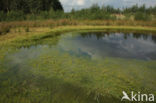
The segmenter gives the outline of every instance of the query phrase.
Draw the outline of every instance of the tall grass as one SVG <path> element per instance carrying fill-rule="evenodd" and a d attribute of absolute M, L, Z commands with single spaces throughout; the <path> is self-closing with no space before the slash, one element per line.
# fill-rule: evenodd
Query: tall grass
<path fill-rule="evenodd" d="M 4 34 L 8 34 L 6 33 L 10 32 L 11 26 L 6 24 L 7 25 L 2 25 L 1 23 L 0 30 L 0 35 Z"/>
<path fill-rule="evenodd" d="M 1 28 L 12 27 L 55 27 L 59 26 L 74 25 L 92 25 L 90 26 L 99 25 L 97 26 L 101 25 L 103 26 L 105 25 L 120 26 L 120 25 L 133 26 L 149 26 L 156 27 L 156 21 L 143 21 L 127 20 L 114 20 L 116 21 L 112 20 L 83 20 L 65 19 L 55 20 L 49 19 L 51 20 L 34 21 L 21 21 L 5 22 L 0 22 L 0 28 L 3 29 Z"/>
<path fill-rule="evenodd" d="M 5 22 L 0 22 L 0 35 L 5 34 L 9 32 L 11 28 L 16 28 L 23 27 L 25 28 L 25 32 L 29 32 L 29 29 L 32 27 L 47 27 L 54 28 L 60 26 L 85 26 L 83 25 L 90 26 L 141 26 L 152 27 L 156 27 L 156 20 L 154 21 L 143 21 L 127 20 L 114 20 L 116 21 L 112 20 L 77 20 L 71 19 L 73 20 L 67 19 L 54 20 L 50 19 L 50 20 L 34 21 L 21 21 Z"/>

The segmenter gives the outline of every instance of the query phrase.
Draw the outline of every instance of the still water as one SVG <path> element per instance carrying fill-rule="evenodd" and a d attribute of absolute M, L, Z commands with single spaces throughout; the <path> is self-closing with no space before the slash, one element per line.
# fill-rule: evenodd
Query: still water
<path fill-rule="evenodd" d="M 121 99 L 122 95 L 122 91 L 126 91 L 128 93 L 132 92 L 131 91 L 156 94 L 156 36 L 149 34 L 120 33 L 92 32 L 78 32 L 76 33 L 71 33 L 59 34 L 51 36 L 46 36 L 39 40 L 31 42 L 27 46 L 27 41 L 23 41 L 19 48 L 16 48 L 15 52 L 10 53 L 6 53 L 5 59 L 1 60 L 0 71 L 0 102 L 13 103 L 57 103 L 73 103 L 102 103 L 115 102 L 119 103 Z M 17 43 L 18 46 L 21 43 Z"/>
<path fill-rule="evenodd" d="M 76 36 L 66 35 L 62 38 L 58 44 L 63 50 L 76 54 L 82 55 L 84 54 L 89 56 L 94 59 L 95 58 L 100 58 L 104 59 L 106 57 L 111 57 L 128 58 L 135 59 L 152 60 L 156 60 L 156 36 L 148 35 L 135 34 L 129 33 L 131 34 L 117 33 L 112 33 L 108 34 L 104 33 L 81 33 L 81 34 Z"/>
<path fill-rule="evenodd" d="M 94 32 L 91 32 L 87 33 L 78 33 L 74 34 L 70 33 L 62 35 L 57 35 L 59 36 L 59 40 L 55 44 L 54 46 L 50 46 L 45 43 L 46 44 L 39 44 L 34 46 L 26 47 L 22 47 L 20 52 L 17 53 L 17 55 L 21 55 L 20 54 L 27 57 L 27 56 L 34 57 L 38 55 L 43 52 L 45 52 L 52 49 L 57 49 L 62 52 L 67 52 L 71 54 L 72 55 L 83 56 L 87 56 L 92 59 L 104 59 L 108 57 L 121 58 L 135 59 L 144 60 L 156 60 L 156 36 L 151 35 L 147 34 L 135 34 L 131 33 L 127 34 L 123 33 L 112 33 Z M 47 48 L 47 50 L 45 51 L 44 48 Z"/>

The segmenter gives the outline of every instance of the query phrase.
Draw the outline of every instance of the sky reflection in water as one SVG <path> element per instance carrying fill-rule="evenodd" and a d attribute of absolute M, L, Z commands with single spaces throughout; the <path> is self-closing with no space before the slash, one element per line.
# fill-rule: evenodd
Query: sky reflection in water
<path fill-rule="evenodd" d="M 68 33 L 64 35 L 61 35 L 61 36 L 58 42 L 55 46 L 51 46 L 44 44 L 42 45 L 32 46 L 28 48 L 21 48 L 20 53 L 19 51 L 16 55 L 16 57 L 20 56 L 25 57 L 35 57 L 50 51 L 54 49 L 57 49 L 62 52 L 67 52 L 71 54 L 72 55 L 81 56 L 85 56 L 89 57 L 93 59 L 103 59 L 107 57 L 127 58 L 130 59 L 150 60 L 156 60 L 156 36 L 150 35 L 136 34 L 130 33 L 126 34 L 122 33 L 114 33 L 94 32 L 89 32 L 87 33 L 78 33 L 76 34 Z"/>

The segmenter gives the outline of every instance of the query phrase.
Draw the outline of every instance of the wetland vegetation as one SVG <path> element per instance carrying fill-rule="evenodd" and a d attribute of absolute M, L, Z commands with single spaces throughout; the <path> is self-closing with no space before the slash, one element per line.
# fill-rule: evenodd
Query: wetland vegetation
<path fill-rule="evenodd" d="M 156 7 L 148 7 L 135 5 L 131 7 L 122 9 L 116 9 L 110 6 L 98 6 L 96 4 L 89 8 L 80 10 L 73 10 L 70 12 L 64 12 L 63 8 L 58 0 L 40 0 L 36 1 L 32 0 L 7 0 L 7 3 L 3 0 L 0 3 L 0 81 L 0 103 L 121 103 L 122 91 L 126 91 L 129 95 L 133 91 L 136 93 L 140 92 L 143 93 L 156 95 L 156 15 Z"/>
<path fill-rule="evenodd" d="M 156 89 L 155 87 L 156 83 L 155 81 L 156 55 L 156 36 L 151 34 L 129 33 L 120 33 L 114 32 L 110 33 L 105 31 L 86 31 L 65 33 L 45 34 L 40 37 L 32 37 L 28 39 L 11 41 L 11 43 L 7 43 L 7 48 L 1 45 L 1 62 L 0 69 L 1 67 L 0 76 L 1 94 L 0 102 L 15 103 L 21 102 L 24 103 L 40 102 L 43 103 L 54 103 L 64 101 L 64 103 L 68 103 L 70 102 L 75 103 L 79 102 L 84 103 L 90 103 L 119 102 L 122 95 L 122 91 L 124 90 L 130 93 L 130 91 L 141 91 L 144 93 L 155 93 Z"/>

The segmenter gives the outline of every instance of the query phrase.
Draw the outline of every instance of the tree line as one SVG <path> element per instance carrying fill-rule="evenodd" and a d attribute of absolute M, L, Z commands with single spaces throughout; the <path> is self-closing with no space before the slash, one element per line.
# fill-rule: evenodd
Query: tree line
<path fill-rule="evenodd" d="M 25 13 L 25 14 L 30 13 L 36 13 L 40 11 L 49 11 L 51 8 L 56 11 L 59 10 L 63 10 L 63 8 L 61 4 L 58 0 L 0 0 L 0 11 L 4 11 L 2 12 L 7 13 L 11 11 L 15 11 L 20 12 L 18 11 Z"/>
<path fill-rule="evenodd" d="M 132 7 L 120 9 L 119 8 L 115 8 L 111 6 L 107 5 L 109 6 L 102 6 L 100 7 L 99 5 L 95 4 L 93 5 L 89 8 L 84 9 L 80 10 L 77 11 L 73 9 L 69 14 L 70 17 L 76 19 L 102 19 L 109 20 L 109 19 L 113 20 L 117 19 L 117 18 L 116 14 L 123 15 L 126 17 L 124 18 L 130 19 L 131 16 L 133 16 L 135 20 L 151 20 L 151 19 L 156 17 L 156 6 L 147 8 L 145 5 L 139 6 L 137 4 L 132 6 Z"/>
<path fill-rule="evenodd" d="M 98 19 L 107 20 L 116 20 L 117 18 L 116 13 L 117 15 L 119 14 L 123 15 L 127 18 L 125 19 L 130 19 L 131 16 L 133 16 L 135 20 L 151 20 L 151 18 L 155 18 L 156 16 L 156 6 L 147 8 L 145 5 L 139 6 L 137 4 L 131 7 L 127 8 L 120 9 L 118 8 L 114 8 L 111 6 L 100 6 L 96 4 L 93 5 L 89 8 L 82 9 L 80 10 L 76 10 L 72 9 L 71 12 L 64 12 L 61 3 L 60 4 L 59 0 L 0 0 L 0 21 L 5 21 L 24 20 L 35 20 L 54 19 L 80 19 L 84 20 L 85 19 L 94 20 Z"/>

